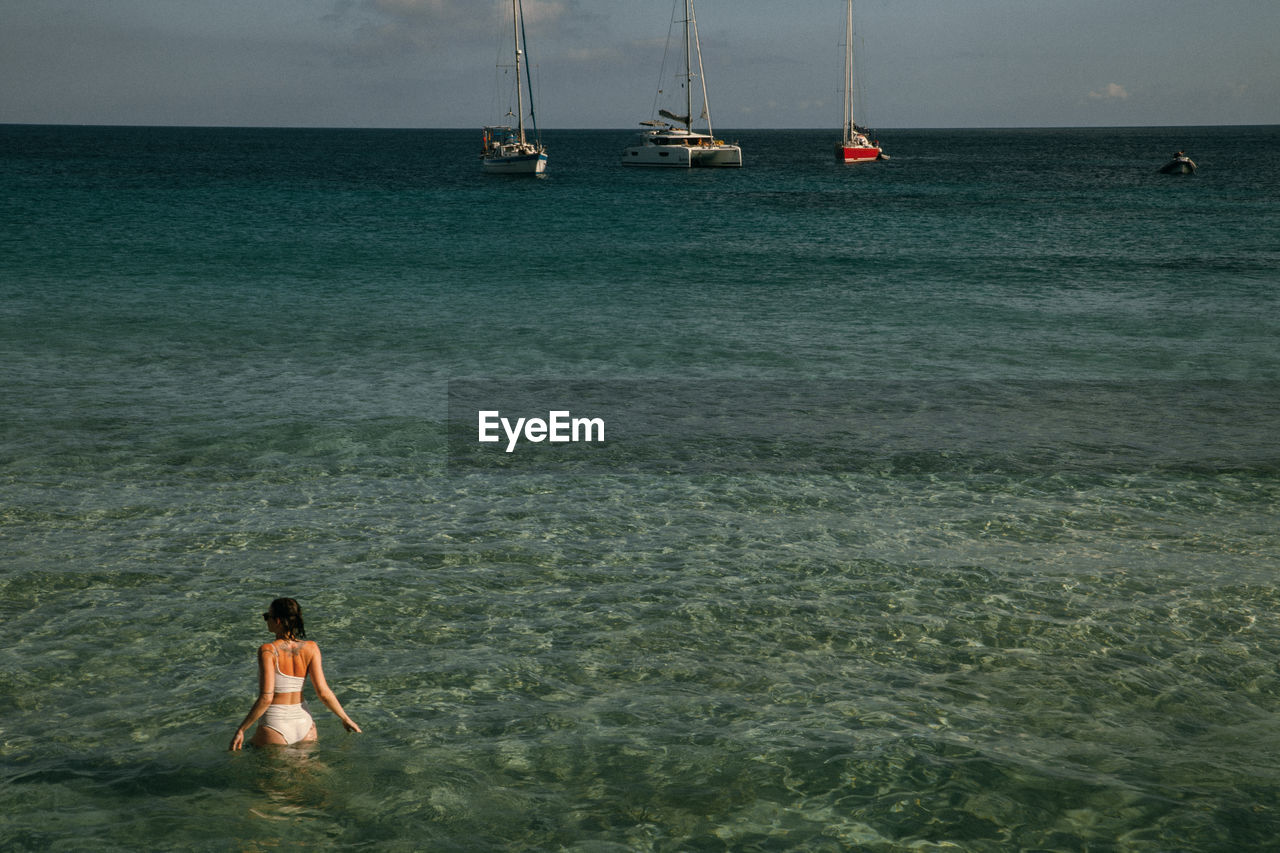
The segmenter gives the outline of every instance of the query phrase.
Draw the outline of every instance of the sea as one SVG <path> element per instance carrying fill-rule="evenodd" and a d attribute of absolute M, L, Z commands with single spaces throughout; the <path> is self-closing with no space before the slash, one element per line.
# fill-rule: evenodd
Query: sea
<path fill-rule="evenodd" d="M 1235 851 L 1280 850 L 1280 127 L 879 130 L 888 161 L 850 166 L 834 163 L 835 130 L 716 130 L 744 148 L 743 169 L 672 171 L 621 167 L 631 130 L 545 130 L 550 169 L 541 179 L 487 176 L 479 168 L 480 131 L 4 126 L 0 131 L 0 843 L 4 851 Z M 269 638 L 261 614 L 275 596 L 296 597 L 338 700 L 364 731 L 349 735 L 307 688 L 320 739 L 312 746 L 227 751 L 257 692 L 255 649 Z M 1157 171 L 1179 149 L 1199 164 L 1191 176 Z"/>

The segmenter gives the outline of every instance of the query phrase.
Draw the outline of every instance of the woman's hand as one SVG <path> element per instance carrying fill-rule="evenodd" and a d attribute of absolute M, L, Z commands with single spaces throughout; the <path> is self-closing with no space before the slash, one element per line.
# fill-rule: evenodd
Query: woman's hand
<path fill-rule="evenodd" d="M 361 733 L 362 731 L 359 726 L 349 719 L 343 720 L 343 726 L 347 732 Z"/>
<path fill-rule="evenodd" d="M 230 752 L 239 750 L 243 747 L 244 737 L 244 732 L 238 729 L 229 747 Z"/>

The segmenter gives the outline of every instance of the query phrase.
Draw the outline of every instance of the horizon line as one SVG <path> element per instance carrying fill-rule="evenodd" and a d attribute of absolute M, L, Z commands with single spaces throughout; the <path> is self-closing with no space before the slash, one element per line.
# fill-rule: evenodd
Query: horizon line
<path fill-rule="evenodd" d="M 373 131 L 383 132 L 474 131 L 472 126 L 403 126 L 298 124 L 294 125 L 170 123 L 34 122 L 0 121 L 0 127 L 45 127 L 142 129 L 279 130 Z M 1146 124 L 1124 125 L 1109 124 L 1067 125 L 996 125 L 878 126 L 873 129 L 879 132 L 892 131 L 1036 130 L 1113 130 L 1269 127 L 1280 127 L 1280 123 L 1267 122 L 1261 123 L 1236 122 L 1213 124 Z M 840 132 L 840 127 L 815 126 L 801 127 L 761 127 L 732 125 L 724 129 L 732 131 Z M 542 131 L 562 132 L 581 131 L 606 132 L 631 132 L 641 125 L 622 127 L 543 127 Z"/>

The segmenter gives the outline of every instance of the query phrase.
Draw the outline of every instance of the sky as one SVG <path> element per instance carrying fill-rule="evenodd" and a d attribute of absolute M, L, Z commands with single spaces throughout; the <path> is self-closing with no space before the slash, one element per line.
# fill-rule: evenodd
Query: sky
<path fill-rule="evenodd" d="M 0 123 L 237 126 L 467 128 L 502 122 L 506 106 L 500 93 L 501 17 L 511 0 L 0 0 Z M 861 123 L 880 128 L 1280 124 L 1280 0 L 855 0 Z M 711 113 L 717 128 L 816 128 L 840 126 L 845 0 L 696 0 Z M 523 0 L 539 121 L 542 128 L 628 128 L 651 117 L 672 10 L 672 0 Z"/>

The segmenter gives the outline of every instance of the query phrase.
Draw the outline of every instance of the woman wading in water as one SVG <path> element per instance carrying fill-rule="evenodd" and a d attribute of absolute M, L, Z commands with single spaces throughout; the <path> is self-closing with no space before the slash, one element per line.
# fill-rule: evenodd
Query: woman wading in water
<path fill-rule="evenodd" d="M 258 655 L 259 696 L 238 728 L 230 745 L 231 750 L 241 750 L 248 728 L 261 717 L 261 722 L 250 741 L 253 746 L 284 745 L 317 740 L 316 727 L 302 700 L 302 685 L 308 676 L 320 701 L 341 719 L 346 730 L 352 732 L 362 731 L 346 713 L 325 680 L 319 647 L 315 642 L 306 640 L 300 606 L 292 597 L 273 600 L 263 618 L 276 639 L 261 646 Z"/>

